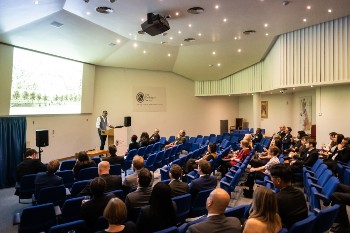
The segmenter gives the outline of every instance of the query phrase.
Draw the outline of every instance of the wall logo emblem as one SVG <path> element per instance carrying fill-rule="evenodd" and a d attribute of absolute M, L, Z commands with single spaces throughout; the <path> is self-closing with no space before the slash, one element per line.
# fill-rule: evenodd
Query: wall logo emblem
<path fill-rule="evenodd" d="M 140 92 L 138 94 L 137 92 L 136 99 L 139 103 L 145 102 L 144 101 L 144 93 Z"/>

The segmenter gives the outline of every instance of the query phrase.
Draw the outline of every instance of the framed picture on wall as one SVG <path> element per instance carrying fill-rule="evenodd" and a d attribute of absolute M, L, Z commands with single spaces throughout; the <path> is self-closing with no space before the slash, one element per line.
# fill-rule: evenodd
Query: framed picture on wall
<path fill-rule="evenodd" d="M 261 118 L 266 118 L 267 120 L 268 116 L 268 101 L 261 101 Z"/>

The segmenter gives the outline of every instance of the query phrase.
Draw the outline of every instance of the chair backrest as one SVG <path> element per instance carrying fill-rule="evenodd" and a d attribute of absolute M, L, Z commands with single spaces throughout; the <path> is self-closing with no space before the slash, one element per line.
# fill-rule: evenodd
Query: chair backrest
<path fill-rule="evenodd" d="M 321 210 L 319 212 L 316 216 L 316 218 L 313 230 L 312 232 L 315 233 L 320 233 L 327 232 L 331 227 L 338 213 L 340 206 L 337 204 L 336 204 L 332 206 Z"/>
<path fill-rule="evenodd" d="M 177 211 L 177 222 L 181 222 L 185 220 L 187 217 L 190 211 L 191 203 L 191 195 L 189 194 L 184 194 L 184 195 L 173 197 L 172 200 L 176 203 Z"/>
<path fill-rule="evenodd" d="M 240 218 L 238 219 L 244 218 L 244 214 L 249 205 L 239 205 L 241 206 L 237 206 L 232 208 L 227 208 L 224 213 L 226 217 L 235 217 Z"/>
<path fill-rule="evenodd" d="M 34 181 L 35 181 L 36 174 L 28 174 L 30 175 L 25 175 L 21 178 L 20 182 L 19 195 L 19 199 L 24 198 L 32 198 L 32 194 L 34 194 L 35 190 L 35 185 Z"/>
<path fill-rule="evenodd" d="M 56 175 L 61 177 L 63 180 L 63 184 L 66 186 L 64 187 L 70 188 L 74 182 L 74 175 L 72 170 L 64 170 L 62 171 L 58 171 L 57 170 Z"/>
<path fill-rule="evenodd" d="M 65 223 L 68 222 L 74 221 L 82 218 L 81 214 L 80 213 L 80 209 L 83 201 L 85 197 L 74 197 L 76 198 L 71 198 L 66 200 L 63 205 L 61 209 L 62 214 L 61 217 L 61 222 Z"/>
<path fill-rule="evenodd" d="M 61 186 L 56 186 L 44 188 L 41 189 L 38 196 L 37 202 L 40 204 L 48 203 L 52 203 L 56 206 L 59 205 L 61 206 L 64 202 L 66 199 L 66 189 L 64 185 L 59 185 Z"/>
<path fill-rule="evenodd" d="M 75 221 L 66 223 L 51 227 L 49 231 L 49 233 L 65 233 L 69 232 L 74 231 L 74 233 L 81 233 L 86 232 L 86 225 L 84 220 L 77 220 Z"/>
<path fill-rule="evenodd" d="M 110 165 L 110 169 L 109 173 L 112 175 L 121 175 L 121 165 L 119 164 L 113 164 L 115 165 Z"/>
<path fill-rule="evenodd" d="M 127 154 L 125 160 L 130 161 L 132 161 L 134 156 L 137 154 L 138 149 L 133 149 L 127 152 L 129 153 Z"/>
<path fill-rule="evenodd" d="M 72 170 L 76 162 L 76 160 L 74 159 L 69 159 L 71 160 L 67 160 L 61 161 L 59 170 L 61 171 L 66 170 Z"/>
<path fill-rule="evenodd" d="M 101 158 L 97 156 L 90 159 L 93 160 L 96 164 L 97 165 L 101 162 Z"/>
<path fill-rule="evenodd" d="M 161 142 L 156 142 L 154 145 L 151 153 L 155 153 L 161 151 L 161 148 L 163 144 L 159 143 Z"/>
<path fill-rule="evenodd" d="M 94 230 L 93 232 L 97 231 L 101 231 L 102 230 L 108 228 L 109 224 L 108 225 L 108 220 L 102 216 L 100 216 L 97 220 L 97 221 L 95 225 Z"/>
<path fill-rule="evenodd" d="M 49 203 L 45 204 L 33 206 L 23 209 L 21 216 L 20 224 L 18 230 L 19 233 L 46 232 L 53 226 L 56 225 L 56 216 L 54 206 L 52 203 Z"/>
<path fill-rule="evenodd" d="M 175 226 L 173 226 L 159 231 L 153 232 L 156 233 L 179 233 L 179 231 L 177 227 Z"/>
<path fill-rule="evenodd" d="M 115 197 L 117 197 L 122 200 L 124 201 L 125 197 L 124 198 L 124 193 L 122 189 L 116 189 L 118 190 L 114 190 L 107 193 L 111 193 L 115 195 Z"/>
<path fill-rule="evenodd" d="M 166 137 L 161 137 L 159 142 L 161 143 L 159 144 L 165 145 L 166 141 Z"/>
<path fill-rule="evenodd" d="M 313 214 L 312 214 L 305 219 L 297 222 L 292 225 L 289 230 L 288 233 L 290 233 L 313 232 L 313 228 L 315 223 L 316 216 Z"/>
<path fill-rule="evenodd" d="M 147 146 L 144 153 L 144 156 L 147 156 L 152 153 L 152 152 L 154 145 L 155 144 L 151 144 Z"/>
<path fill-rule="evenodd" d="M 98 168 L 96 167 L 88 167 L 90 168 L 85 168 L 80 170 L 78 175 L 78 179 L 79 181 L 81 180 L 85 180 L 92 179 L 99 176 L 98 173 Z"/>
<path fill-rule="evenodd" d="M 139 155 L 143 157 L 145 153 L 146 147 L 140 147 L 137 151 L 137 155 Z"/>
<path fill-rule="evenodd" d="M 171 143 L 171 142 L 175 141 L 175 136 L 169 136 L 169 139 L 168 139 L 167 143 Z"/>
<path fill-rule="evenodd" d="M 74 183 L 73 183 L 72 187 L 70 191 L 71 195 L 71 197 L 76 197 L 86 186 L 90 181 L 91 180 L 81 180 L 83 181 L 78 181 Z"/>
<path fill-rule="evenodd" d="M 213 189 L 209 189 L 207 190 L 203 190 L 197 193 L 197 194 L 194 199 L 192 204 L 191 211 L 190 211 L 192 216 L 198 216 L 202 215 L 207 214 L 206 203 L 206 201 Z"/>

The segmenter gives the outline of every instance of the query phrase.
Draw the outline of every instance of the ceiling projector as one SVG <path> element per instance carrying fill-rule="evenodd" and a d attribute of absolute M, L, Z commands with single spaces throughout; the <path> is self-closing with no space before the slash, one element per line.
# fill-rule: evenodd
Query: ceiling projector
<path fill-rule="evenodd" d="M 168 21 L 163 17 L 158 14 L 148 13 L 147 16 L 147 21 L 146 21 L 140 25 L 143 31 L 152 36 L 154 36 L 162 33 L 170 29 L 170 27 Z"/>

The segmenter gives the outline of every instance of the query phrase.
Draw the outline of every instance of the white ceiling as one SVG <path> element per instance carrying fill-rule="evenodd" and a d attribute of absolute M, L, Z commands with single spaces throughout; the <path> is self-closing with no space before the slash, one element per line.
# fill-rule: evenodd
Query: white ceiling
<path fill-rule="evenodd" d="M 114 4 L 106 0 L 90 0 L 88 4 L 83 0 L 0 0 L 0 42 L 39 51 L 80 61 L 103 66 L 119 67 L 152 70 L 170 71 L 193 80 L 214 80 L 223 78 L 258 62 L 262 59 L 278 35 L 305 27 L 345 16 L 350 15 L 350 0 L 290 0 L 290 4 L 283 6 L 283 0 L 116 0 Z M 165 16 L 171 16 L 168 20 L 170 28 L 166 36 L 158 35 L 153 37 L 147 34 L 141 35 L 137 32 L 141 30 L 142 19 L 147 19 L 147 13 L 153 13 Z M 94 11 L 97 6 L 107 6 L 113 8 L 114 12 L 110 14 L 101 14 Z M 204 8 L 204 13 L 195 15 L 187 13 L 187 9 L 196 6 Z M 246 30 L 256 30 L 256 33 L 247 36 L 242 33 Z M 53 21 L 63 23 L 62 27 L 58 28 L 51 25 Z M 196 42 L 183 42 L 188 37 L 196 38 Z M 116 46 L 109 46 L 112 42 Z M 333 10 L 330 14 L 327 9 Z M 311 5 L 311 9 L 306 8 Z"/>

